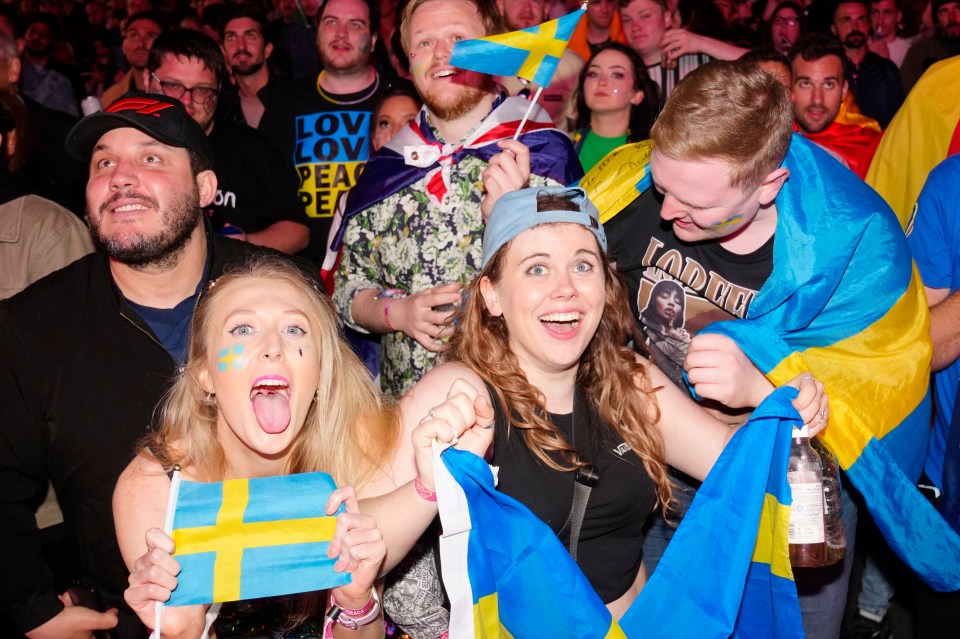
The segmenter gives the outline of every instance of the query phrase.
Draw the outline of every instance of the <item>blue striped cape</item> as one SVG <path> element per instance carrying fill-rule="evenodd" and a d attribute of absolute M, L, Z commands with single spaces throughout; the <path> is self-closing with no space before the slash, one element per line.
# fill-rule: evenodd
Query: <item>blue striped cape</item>
<path fill-rule="evenodd" d="M 788 556 L 787 533 L 790 499 L 786 478 L 792 425 L 800 421 L 790 402 L 796 391 L 783 388 L 772 395 L 733 437 L 704 483 L 657 570 L 625 616 L 617 624 L 552 530 L 519 502 L 495 490 L 493 472 L 481 458 L 450 448 L 434 459 L 443 531 L 441 551 L 444 582 L 451 600 L 450 639 L 507 637 L 522 638 L 719 638 L 728 636 L 789 639 L 803 636 L 799 607 Z"/>
<path fill-rule="evenodd" d="M 931 413 L 929 388 L 930 358 L 929 314 L 923 288 L 898 219 L 875 191 L 809 141 L 795 134 L 783 164 L 791 173 L 776 200 L 778 213 L 772 273 L 751 304 L 746 319 L 714 323 L 704 330 L 729 335 L 773 384 L 779 385 L 806 371 L 825 382 L 832 411 L 822 441 L 835 455 L 852 484 L 862 493 L 869 511 L 892 549 L 925 581 L 937 590 L 960 590 L 960 538 L 914 487 L 923 463 Z M 616 150 L 586 176 L 582 184 L 600 208 L 602 222 L 611 218 L 651 184 L 647 162 L 652 144 L 643 142 Z"/>

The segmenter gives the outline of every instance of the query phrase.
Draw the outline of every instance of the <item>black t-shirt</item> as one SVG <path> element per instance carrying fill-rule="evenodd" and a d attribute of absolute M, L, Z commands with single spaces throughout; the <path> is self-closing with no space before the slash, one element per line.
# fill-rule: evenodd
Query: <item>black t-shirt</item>
<path fill-rule="evenodd" d="M 582 456 L 597 467 L 599 480 L 589 496 L 578 543 L 578 564 L 605 604 L 614 601 L 625 593 L 634 582 L 642 559 L 643 527 L 656 502 L 655 486 L 639 458 L 623 440 L 590 409 L 582 391 L 578 388 L 574 415 L 548 415 L 549 419 Z M 551 528 L 566 547 L 569 541 L 569 517 L 574 493 L 575 473 L 553 470 L 540 461 L 527 447 L 520 432 L 507 429 L 506 415 L 495 400 L 495 434 L 492 464 L 498 466 L 498 490 L 520 501 Z"/>
<path fill-rule="evenodd" d="M 293 167 L 284 161 L 277 151 L 254 130 L 246 126 L 217 121 L 209 137 L 214 149 L 214 168 L 218 182 L 217 192 L 213 202 L 207 209 L 214 229 L 218 231 L 227 223 L 247 233 L 257 232 L 278 221 L 285 220 L 308 224 L 303 208 L 297 195 L 297 179 Z"/>
<path fill-rule="evenodd" d="M 681 388 L 685 388 L 681 375 L 691 338 L 707 325 L 715 321 L 745 317 L 751 302 L 770 275 L 773 267 L 773 236 L 758 250 L 745 255 L 733 254 L 715 241 L 687 243 L 677 239 L 669 223 L 660 219 L 661 197 L 650 187 L 604 226 L 609 244 L 609 255 L 627 279 L 631 309 L 647 339 L 647 345 L 657 365 Z"/>
<path fill-rule="evenodd" d="M 308 217 L 311 230 L 311 244 L 308 255 L 316 262 L 322 263 L 326 250 L 326 240 L 338 202 L 355 183 L 370 154 L 370 131 L 373 112 L 382 91 L 381 79 L 378 75 L 374 84 L 354 94 L 332 94 L 318 90 L 318 78 L 312 78 L 307 82 L 284 88 L 283 97 L 265 89 L 257 94 L 265 106 L 265 113 L 258 130 L 292 162 L 299 177 L 299 197 Z"/>

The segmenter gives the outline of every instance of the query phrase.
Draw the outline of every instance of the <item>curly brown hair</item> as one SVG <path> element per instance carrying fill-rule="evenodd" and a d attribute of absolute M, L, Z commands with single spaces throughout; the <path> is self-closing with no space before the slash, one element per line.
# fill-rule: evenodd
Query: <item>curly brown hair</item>
<path fill-rule="evenodd" d="M 598 416 L 630 445 L 655 483 L 658 501 L 666 513 L 671 503 L 672 496 L 662 437 L 657 426 L 660 412 L 646 366 L 627 345 L 632 337 L 636 344 L 643 344 L 627 302 L 626 286 L 622 275 L 602 256 L 606 295 L 602 317 L 596 332 L 580 359 L 576 382 L 583 388 Z M 494 285 L 500 281 L 511 241 L 499 249 L 482 272 L 468 285 L 463 306 L 457 316 L 458 328 L 451 340 L 447 360 L 458 361 L 469 367 L 493 389 L 498 402 L 508 417 L 508 429 L 517 428 L 527 447 L 547 466 L 559 471 L 572 472 L 588 463 L 547 418 L 545 400 L 541 392 L 529 382 L 509 344 L 509 329 L 503 317 L 491 315 L 481 295 L 480 281 L 487 277 Z"/>

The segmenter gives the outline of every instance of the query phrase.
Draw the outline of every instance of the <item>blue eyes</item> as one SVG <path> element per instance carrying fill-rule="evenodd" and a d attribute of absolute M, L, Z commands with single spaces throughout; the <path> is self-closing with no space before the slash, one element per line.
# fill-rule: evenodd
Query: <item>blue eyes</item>
<path fill-rule="evenodd" d="M 252 326 L 248 324 L 238 324 L 227 332 L 236 337 L 248 336 L 253 334 L 254 330 Z M 307 331 L 299 325 L 292 325 L 281 328 L 281 334 L 300 337 L 307 335 Z"/>
<path fill-rule="evenodd" d="M 541 277 L 548 274 L 548 270 L 546 266 L 541 264 L 536 264 L 527 269 L 526 274 L 536 277 Z M 594 265 L 588 262 L 579 262 L 573 266 L 573 272 L 581 274 L 593 271 Z"/>
<path fill-rule="evenodd" d="M 229 331 L 230 334 L 236 336 L 244 336 L 252 334 L 252 329 L 249 325 L 243 324 L 239 324 Z"/>

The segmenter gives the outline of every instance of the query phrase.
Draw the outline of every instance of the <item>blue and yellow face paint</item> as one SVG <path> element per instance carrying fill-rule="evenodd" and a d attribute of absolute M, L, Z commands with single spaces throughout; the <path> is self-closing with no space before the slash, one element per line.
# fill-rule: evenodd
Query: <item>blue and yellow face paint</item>
<path fill-rule="evenodd" d="M 710 228 L 714 230 L 723 230 L 737 226 L 743 219 L 743 214 L 736 214 L 726 219 L 718 222 L 711 225 Z"/>
<path fill-rule="evenodd" d="M 218 352 L 218 361 L 217 370 L 221 372 L 241 370 L 245 367 L 247 360 L 242 356 L 244 352 L 244 344 L 236 344 L 231 347 L 226 347 Z"/>

